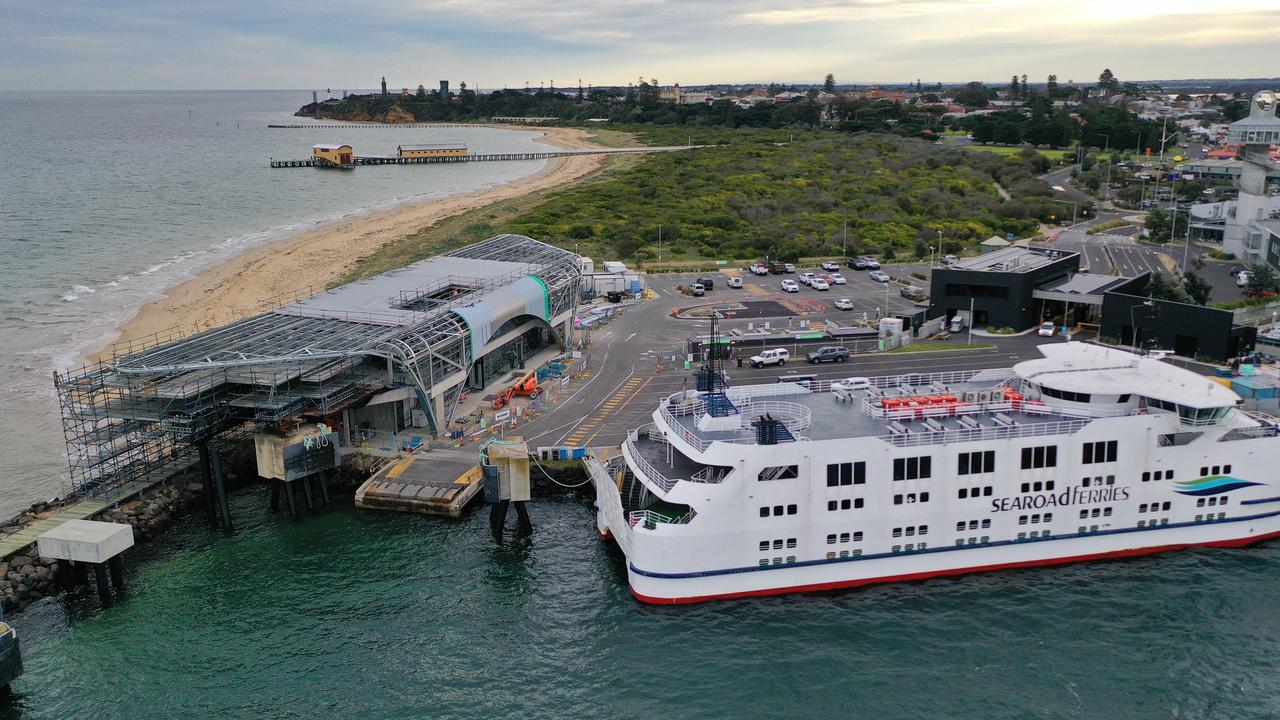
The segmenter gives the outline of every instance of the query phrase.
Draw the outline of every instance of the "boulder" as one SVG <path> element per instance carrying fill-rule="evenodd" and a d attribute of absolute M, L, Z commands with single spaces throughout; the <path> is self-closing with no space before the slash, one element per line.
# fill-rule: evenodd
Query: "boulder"
<path fill-rule="evenodd" d="M 18 555 L 12 557 L 10 561 L 10 566 L 14 568 L 19 568 L 25 565 L 29 565 L 33 559 L 29 556 Z"/>

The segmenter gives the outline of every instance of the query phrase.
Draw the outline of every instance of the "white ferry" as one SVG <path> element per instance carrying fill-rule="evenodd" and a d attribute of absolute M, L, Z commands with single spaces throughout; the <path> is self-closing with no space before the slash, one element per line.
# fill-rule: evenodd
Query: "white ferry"
<path fill-rule="evenodd" d="M 1217 382 L 1150 357 L 1078 342 L 1042 345 L 1042 356 L 1007 369 L 875 377 L 857 383 L 797 382 L 728 387 L 714 368 L 704 368 L 698 390 L 669 395 L 652 415 L 652 423 L 631 432 L 616 458 L 588 463 L 597 492 L 597 525 L 601 536 L 614 538 L 626 556 L 630 589 L 642 602 L 675 603 L 838 588 L 980 571 L 1139 555 L 1195 546 L 1238 547 L 1280 535 L 1280 493 L 1274 468 L 1280 464 L 1280 419 L 1239 408 L 1240 398 Z"/>

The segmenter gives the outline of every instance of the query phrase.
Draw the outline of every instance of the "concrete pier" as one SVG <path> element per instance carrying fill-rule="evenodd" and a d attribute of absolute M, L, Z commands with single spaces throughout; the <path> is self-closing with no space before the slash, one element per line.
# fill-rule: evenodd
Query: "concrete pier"
<path fill-rule="evenodd" d="M 120 554 L 134 544 L 133 527 L 127 524 L 82 520 L 68 520 L 59 526 L 40 535 L 36 540 L 40 556 L 77 563 L 86 563 L 92 566 L 99 595 L 104 605 L 111 603 L 111 591 L 108 582 L 108 573 L 117 593 L 124 591 L 123 569 Z"/>

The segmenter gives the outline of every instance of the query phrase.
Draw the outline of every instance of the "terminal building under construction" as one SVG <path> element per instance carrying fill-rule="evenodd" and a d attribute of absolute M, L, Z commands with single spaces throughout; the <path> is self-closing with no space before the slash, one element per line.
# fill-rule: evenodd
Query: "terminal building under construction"
<path fill-rule="evenodd" d="M 66 435 L 72 490 L 82 492 L 108 490 L 188 460 L 205 442 L 230 429 L 243 428 L 278 434 L 296 425 L 322 422 L 345 445 L 374 433 L 395 436 L 405 431 L 428 435 L 446 432 L 459 399 L 467 390 L 485 388 L 542 350 L 568 347 L 582 270 L 578 255 L 520 235 L 501 235 L 454 251 L 277 307 L 220 328 L 181 338 L 160 338 L 119 346 L 97 365 L 55 375 Z"/>

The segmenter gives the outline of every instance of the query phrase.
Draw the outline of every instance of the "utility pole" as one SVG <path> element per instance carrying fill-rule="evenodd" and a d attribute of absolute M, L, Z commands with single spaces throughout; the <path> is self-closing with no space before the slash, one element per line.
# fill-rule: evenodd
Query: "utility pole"
<path fill-rule="evenodd" d="M 661 261 L 661 253 L 662 231 L 662 226 L 659 224 L 658 228 L 657 251 L 659 264 Z"/>
<path fill-rule="evenodd" d="M 842 239 L 842 257 L 846 259 L 848 258 L 847 251 L 847 219 L 843 220 Z"/>
<path fill-rule="evenodd" d="M 975 299 L 971 296 L 970 313 L 968 320 L 968 333 L 967 344 L 972 345 L 972 334 L 974 322 L 975 303 Z"/>

